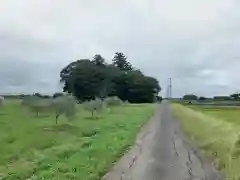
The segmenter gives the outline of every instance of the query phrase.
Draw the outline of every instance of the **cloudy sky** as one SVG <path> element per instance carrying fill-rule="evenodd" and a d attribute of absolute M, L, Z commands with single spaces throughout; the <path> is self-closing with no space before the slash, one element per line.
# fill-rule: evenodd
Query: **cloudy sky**
<path fill-rule="evenodd" d="M 173 77 L 173 96 L 179 96 L 185 93 L 196 93 L 200 95 L 226 94 L 240 90 L 240 46 L 240 2 L 236 0 L 167 0 L 67 0 L 2 0 L 0 8 L 0 93 L 38 92 L 47 93 L 61 90 L 58 82 L 60 70 L 71 61 L 83 58 L 90 58 L 98 52 L 110 62 L 114 52 L 120 51 L 126 54 L 130 62 L 147 74 L 158 78 L 163 89 L 162 95 L 165 94 L 168 78 Z"/>

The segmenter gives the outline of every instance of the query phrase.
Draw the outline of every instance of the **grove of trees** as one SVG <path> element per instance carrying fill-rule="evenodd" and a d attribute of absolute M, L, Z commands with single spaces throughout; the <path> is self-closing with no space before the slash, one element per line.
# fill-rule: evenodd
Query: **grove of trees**
<path fill-rule="evenodd" d="M 233 93 L 235 94 L 231 94 L 230 97 L 231 99 L 236 100 L 240 100 L 240 93 Z"/>
<path fill-rule="evenodd" d="M 183 100 L 198 100 L 198 96 L 197 96 L 193 94 L 187 94 L 183 96 Z"/>
<path fill-rule="evenodd" d="M 228 95 L 230 96 L 215 96 L 211 98 L 209 98 L 202 96 L 198 97 L 197 95 L 193 94 L 187 94 L 183 96 L 183 100 L 198 100 L 202 101 L 207 100 L 225 101 L 231 101 L 229 100 L 239 101 L 240 99 L 240 93 L 234 93 L 232 94 Z"/>
<path fill-rule="evenodd" d="M 227 101 L 232 99 L 228 96 L 214 96 L 213 98 L 214 100 L 223 101 Z"/>
<path fill-rule="evenodd" d="M 112 60 L 112 63 L 107 63 L 102 56 L 98 54 L 94 56 L 93 60 L 87 59 L 82 59 L 72 62 L 62 69 L 60 75 L 61 81 L 63 84 L 63 91 L 69 93 L 73 94 L 78 100 L 82 101 L 89 100 L 97 98 L 104 98 L 114 96 L 119 97 L 123 101 L 127 101 L 131 103 L 150 103 L 156 101 L 157 96 L 161 89 L 158 80 L 153 77 L 147 76 L 143 74 L 140 70 L 133 67 L 131 63 L 127 61 L 127 57 L 121 52 L 116 52 Z"/>

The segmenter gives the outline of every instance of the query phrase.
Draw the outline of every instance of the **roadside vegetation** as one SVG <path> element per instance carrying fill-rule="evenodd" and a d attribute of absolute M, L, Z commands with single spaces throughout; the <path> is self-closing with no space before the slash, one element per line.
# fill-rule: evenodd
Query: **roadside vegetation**
<path fill-rule="evenodd" d="M 154 102 L 161 101 L 161 97 L 156 96 L 161 89 L 159 83 L 155 78 L 144 75 L 140 70 L 132 66 L 127 60 L 126 56 L 122 53 L 116 52 L 111 64 L 107 63 L 101 55 L 97 54 L 92 60 L 86 59 L 77 60 L 64 67 L 60 73 L 60 81 L 63 86 L 63 92 L 58 92 L 51 95 L 44 95 L 37 92 L 33 94 L 9 95 L 0 96 L 0 180 L 98 180 L 102 177 L 133 143 L 137 133 L 152 115 L 155 107 Z"/>
<path fill-rule="evenodd" d="M 112 107 L 112 111 L 103 110 L 97 114 L 96 118 L 92 119 L 90 111 L 86 110 L 82 105 L 76 105 L 76 114 L 74 120 L 69 121 L 67 117 L 60 116 L 58 124 L 55 124 L 55 112 L 42 112 L 38 117 L 27 108 L 22 106 L 20 100 L 6 100 L 4 106 L 0 110 L 0 154 L 0 174 L 1 180 L 25 180 L 29 178 L 32 180 L 46 179 L 57 180 L 81 179 L 90 180 L 100 179 L 114 163 L 128 148 L 133 142 L 137 133 L 142 126 L 152 115 L 154 108 L 154 104 L 144 104 L 140 105 L 128 104 L 124 104 Z"/>
<path fill-rule="evenodd" d="M 187 135 L 193 139 L 198 145 L 205 155 L 211 159 L 216 167 L 225 175 L 227 179 L 240 179 L 240 173 L 239 169 L 240 165 L 240 123 L 239 119 L 240 115 L 240 109 L 231 107 L 220 107 L 216 106 L 206 107 L 198 105 L 188 105 L 188 106 L 175 103 L 172 105 L 174 116 L 180 121 L 183 128 Z"/>

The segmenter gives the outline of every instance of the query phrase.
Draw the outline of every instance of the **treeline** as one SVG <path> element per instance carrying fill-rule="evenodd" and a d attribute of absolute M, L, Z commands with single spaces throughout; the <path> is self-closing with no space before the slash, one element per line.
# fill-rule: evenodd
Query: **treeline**
<path fill-rule="evenodd" d="M 61 92 L 57 92 L 51 95 L 49 95 L 38 93 L 28 94 L 24 94 L 8 95 L 0 95 L 6 99 L 22 99 L 24 97 L 28 97 L 33 96 L 45 99 L 51 98 L 55 98 L 60 96 L 64 96 L 65 94 Z"/>
<path fill-rule="evenodd" d="M 69 64 L 63 68 L 60 74 L 61 82 L 64 84 L 63 91 L 72 94 L 81 101 L 93 99 L 97 97 L 99 98 L 103 98 L 111 96 L 115 96 L 119 97 L 122 101 L 128 101 L 132 103 L 148 103 L 153 102 L 160 97 L 157 96 L 161 89 L 158 80 L 153 77 L 147 76 L 143 74 L 140 70 L 133 67 L 131 63 L 127 61 L 127 57 L 121 52 L 116 52 L 110 64 L 106 62 L 104 58 L 100 54 L 95 55 L 92 60 L 88 59 L 81 59 L 73 62 Z"/>
<path fill-rule="evenodd" d="M 240 93 L 236 93 L 232 94 L 228 96 L 219 96 L 209 97 L 211 98 L 202 96 L 198 97 L 197 95 L 192 94 L 188 94 L 184 95 L 182 99 L 185 100 L 203 100 L 201 101 L 206 100 L 215 100 L 228 101 L 232 100 L 236 101 L 240 100 Z"/>

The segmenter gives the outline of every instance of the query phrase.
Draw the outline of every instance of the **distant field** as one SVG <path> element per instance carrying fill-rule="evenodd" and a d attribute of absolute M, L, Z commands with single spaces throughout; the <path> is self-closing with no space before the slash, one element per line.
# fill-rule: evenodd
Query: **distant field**
<path fill-rule="evenodd" d="M 211 107 L 207 106 L 195 105 L 185 106 L 178 104 L 172 104 L 173 111 L 176 118 L 180 120 L 181 124 L 187 135 L 189 135 L 200 147 L 206 155 L 210 157 L 213 161 L 216 167 L 220 170 L 230 179 L 240 179 L 240 170 L 239 172 L 240 163 L 240 108 L 228 108 L 213 106 Z"/>
<path fill-rule="evenodd" d="M 89 119 L 90 113 L 82 109 L 79 104 L 78 111 L 76 119 L 70 123 L 65 117 L 60 117 L 58 126 L 55 124 L 54 115 L 39 117 L 35 117 L 35 114 L 30 112 L 25 108 L 21 107 L 19 100 L 8 100 L 0 109 L 0 180 L 27 180 L 25 179 L 37 180 L 43 179 L 48 180 L 96 180 L 100 178 L 133 142 L 137 133 L 142 125 L 147 121 L 152 114 L 154 109 L 154 105 L 147 104 L 139 105 L 126 105 L 114 108 L 110 113 L 106 111 L 101 114 L 101 118 L 95 120 Z"/>
<path fill-rule="evenodd" d="M 199 101 L 195 100 L 190 101 L 188 100 L 175 100 L 171 102 L 179 103 L 184 105 L 188 105 L 189 101 L 190 102 L 194 105 L 205 106 L 226 106 L 224 107 L 229 106 L 237 106 L 235 107 L 239 106 L 240 108 L 240 101 L 236 101 L 232 100 L 233 101 L 228 101 L 212 100 L 197 100 Z"/>
<path fill-rule="evenodd" d="M 188 106 L 188 107 L 193 109 L 204 113 L 205 114 L 221 119 L 225 120 L 223 121 L 234 123 L 236 125 L 240 126 L 240 107 L 225 106 L 221 107 L 211 106 L 201 106 L 191 105 L 193 106 Z"/>

